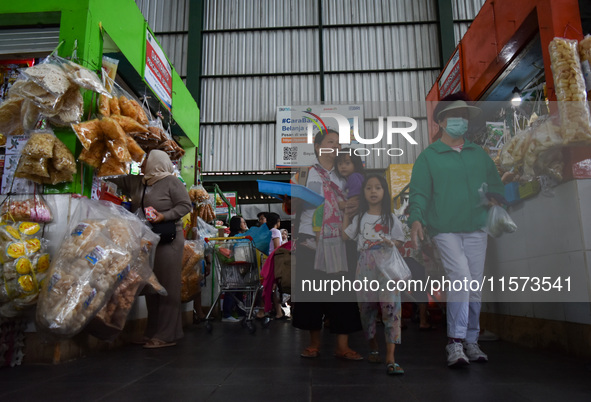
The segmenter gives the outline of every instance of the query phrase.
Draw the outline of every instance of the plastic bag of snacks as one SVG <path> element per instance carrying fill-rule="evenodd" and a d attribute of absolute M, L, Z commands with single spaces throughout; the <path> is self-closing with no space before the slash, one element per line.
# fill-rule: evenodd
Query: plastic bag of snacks
<path fill-rule="evenodd" d="M 581 68 L 577 45 L 577 41 L 560 38 L 554 38 L 549 45 L 551 66 L 560 116 L 563 144 L 587 142 L 591 141 L 591 116 L 587 100 L 587 94 L 583 74 Z"/>
<path fill-rule="evenodd" d="M 587 89 L 588 99 L 591 94 L 591 35 L 586 35 L 584 39 L 579 42 L 579 51 L 581 62 L 581 66 L 585 81 Z"/>
<path fill-rule="evenodd" d="M 41 237 L 42 230 L 39 223 L 31 222 L 23 222 L 0 226 L 0 258 L 3 263 L 0 268 L 0 316 L 11 317 L 19 315 L 27 308 L 36 303 L 40 288 L 47 274 L 49 266 L 49 256 L 46 252 L 46 242 Z"/>
<path fill-rule="evenodd" d="M 145 258 L 150 266 L 153 266 L 151 250 L 156 247 L 157 241 L 149 228 L 136 216 L 123 208 L 112 203 L 80 199 L 67 233 L 52 263 L 46 280 L 40 293 L 36 320 L 39 327 L 59 335 L 72 336 L 84 328 L 110 299 L 116 288 L 142 258 L 142 249 L 150 250 Z"/>
<path fill-rule="evenodd" d="M 41 194 L 34 194 L 30 195 L 9 195 L 1 206 L 2 219 L 6 221 L 25 221 L 45 223 L 53 220 L 51 210 Z"/>
<path fill-rule="evenodd" d="M 153 267 L 154 255 L 158 237 L 153 232 L 149 233 L 146 232 L 141 241 L 138 257 L 133 260 L 125 274 L 121 276 L 112 295 L 108 301 L 89 324 L 87 328 L 88 332 L 100 339 L 107 340 L 113 340 L 123 329 L 130 311 L 137 297 L 145 285 L 150 284 L 164 295 L 166 295 L 164 288 L 159 284 L 152 271 Z M 133 247 L 132 243 L 128 242 L 125 247 Z"/>
<path fill-rule="evenodd" d="M 190 302 L 200 290 L 200 284 L 203 279 L 200 271 L 201 264 L 200 264 L 204 257 L 204 240 L 186 240 L 184 246 L 181 277 L 181 302 Z"/>

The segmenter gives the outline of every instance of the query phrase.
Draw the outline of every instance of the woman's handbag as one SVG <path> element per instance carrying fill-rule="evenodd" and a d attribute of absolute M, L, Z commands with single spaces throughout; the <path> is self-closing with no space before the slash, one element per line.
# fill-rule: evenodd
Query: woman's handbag
<path fill-rule="evenodd" d="M 159 223 L 151 223 L 152 231 L 160 236 L 160 244 L 164 244 L 171 243 L 176 237 L 176 221 L 164 221 Z"/>
<path fill-rule="evenodd" d="M 167 244 L 171 243 L 175 240 L 176 236 L 176 221 L 164 221 L 157 223 L 150 223 L 153 233 L 160 235 L 160 240 L 159 244 Z M 141 203 L 142 210 L 145 216 L 144 197 L 146 189 L 145 184 L 144 186 Z"/>

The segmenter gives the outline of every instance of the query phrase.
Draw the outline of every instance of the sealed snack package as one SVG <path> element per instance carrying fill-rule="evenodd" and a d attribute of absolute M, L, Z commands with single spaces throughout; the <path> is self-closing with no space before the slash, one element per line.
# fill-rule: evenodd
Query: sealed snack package
<path fill-rule="evenodd" d="M 102 163 L 103 158 L 106 151 L 106 144 L 102 141 L 96 141 L 91 145 L 89 149 L 83 148 L 79 156 L 79 160 L 95 168 L 100 168 Z"/>
<path fill-rule="evenodd" d="M 116 289 L 133 269 L 138 273 L 141 271 L 133 267 L 140 262 L 153 268 L 152 252 L 159 240 L 140 219 L 123 208 L 112 203 L 81 199 L 73 215 L 66 235 L 51 265 L 40 294 L 37 311 L 37 326 L 58 335 L 73 336 L 85 327 L 110 300 Z M 129 298 L 121 301 L 126 307 L 131 304 Z"/>
<path fill-rule="evenodd" d="M 63 101 L 62 106 L 57 115 L 50 118 L 52 124 L 62 127 L 66 127 L 73 123 L 79 123 L 82 116 L 84 106 L 82 94 L 77 87 L 72 87 L 63 97 Z"/>
<path fill-rule="evenodd" d="M 30 133 L 30 137 L 23 149 L 22 152 L 23 155 L 27 155 L 33 158 L 51 158 L 53 155 L 53 151 L 54 145 L 56 138 L 52 130 L 38 130 Z"/>
<path fill-rule="evenodd" d="M 74 178 L 74 174 L 67 171 L 61 171 L 54 169 L 53 165 L 49 164 L 48 169 L 50 177 L 48 178 L 43 178 L 42 181 L 43 184 L 55 185 L 61 183 L 72 182 Z"/>
<path fill-rule="evenodd" d="M 105 87 L 111 93 L 117 72 L 119 61 L 118 59 L 114 59 L 103 55 L 102 62 L 102 74 Z"/>
<path fill-rule="evenodd" d="M 127 136 L 127 147 L 132 159 L 136 162 L 141 164 L 144 160 L 146 156 L 145 152 L 139 145 L 131 136 Z"/>
<path fill-rule="evenodd" d="M 76 134 L 82 145 L 85 149 L 89 150 L 94 143 L 98 141 L 102 141 L 103 137 L 103 133 L 101 127 L 100 121 L 98 119 L 94 119 L 77 124 L 72 124 L 72 129 Z"/>
<path fill-rule="evenodd" d="M 0 273 L 0 288 L 4 291 L 0 292 L 0 302 L 6 303 L 0 309 L 0 316 L 9 317 L 17 316 L 36 303 L 40 287 L 45 277 L 49 264 L 49 256 L 45 251 L 46 243 L 41 237 L 40 224 L 31 222 L 23 222 L 15 225 L 3 225 L 0 229 L 0 253 L 3 263 Z"/>
<path fill-rule="evenodd" d="M 57 137 L 54 142 L 53 153 L 52 157 L 51 162 L 55 170 L 72 174 L 75 174 L 77 170 L 76 166 L 76 162 L 72 153 L 64 143 L 60 140 Z"/>
<path fill-rule="evenodd" d="M 586 35 L 584 39 L 579 42 L 579 51 L 581 62 L 581 66 L 584 77 L 587 90 L 588 99 L 589 101 L 589 95 L 591 95 L 591 35 Z"/>
<path fill-rule="evenodd" d="M 591 141 L 591 116 L 588 103 L 585 82 L 581 68 L 577 45 L 577 41 L 560 38 L 554 38 L 549 45 L 551 65 L 561 123 L 562 135 L 564 144 L 587 142 Z"/>
<path fill-rule="evenodd" d="M 22 155 L 19 160 L 19 163 L 16 170 L 14 175 L 15 177 L 28 179 L 40 183 L 42 182 L 42 178 L 49 178 L 50 176 L 48 169 L 48 161 L 50 160 L 44 158 L 36 159 L 27 155 Z"/>
<path fill-rule="evenodd" d="M 113 96 L 109 101 L 110 114 L 111 116 L 115 115 L 119 115 L 121 114 L 121 110 L 119 105 L 119 101 L 117 97 Z"/>
<path fill-rule="evenodd" d="M 148 133 L 148 130 L 147 126 L 143 125 L 135 120 L 127 116 L 117 115 L 112 115 L 113 120 L 117 121 L 124 131 L 129 134 L 134 133 Z"/>
<path fill-rule="evenodd" d="M 111 118 L 103 118 L 100 123 L 102 130 L 107 141 L 107 146 L 114 157 L 121 162 L 131 162 L 131 157 L 127 148 L 126 134 L 117 121 Z"/>
<path fill-rule="evenodd" d="M 47 117 L 52 117 L 58 114 L 61 108 L 63 100 L 63 95 L 57 95 L 53 94 L 34 82 L 29 80 L 19 79 L 14 83 L 9 92 L 10 96 L 15 96 L 25 98 L 30 100 L 37 106 L 39 107 L 43 115 Z"/>
<path fill-rule="evenodd" d="M 204 257 L 204 244 L 203 240 L 186 240 L 185 242 L 183 254 L 181 278 L 181 301 L 186 302 L 191 301 L 200 290 L 200 283 L 203 279 L 200 270 L 201 265 L 200 263 Z"/>
<path fill-rule="evenodd" d="M 104 155 L 103 160 L 98 172 L 97 177 L 112 177 L 129 174 L 129 166 L 126 162 L 121 162 L 108 150 Z"/>
<path fill-rule="evenodd" d="M 56 64 L 48 63 L 43 63 L 21 70 L 21 73 L 51 94 L 58 97 L 64 95 L 70 87 L 70 81 L 65 71 Z"/>
<path fill-rule="evenodd" d="M 103 117 L 108 117 L 111 115 L 110 108 L 109 99 L 110 98 L 105 95 L 101 94 L 98 99 L 98 110 L 99 114 Z"/>
<path fill-rule="evenodd" d="M 24 98 L 20 96 L 10 96 L 9 98 L 3 101 L 0 105 L 0 133 L 6 135 L 10 135 L 19 130 L 23 130 L 21 118 L 21 109 L 23 104 Z"/>
<path fill-rule="evenodd" d="M 39 222 L 44 223 L 52 221 L 52 212 L 40 193 L 31 195 L 10 195 L 1 206 L 2 219 L 6 221 L 13 221 L 18 222 L 22 221 Z M 0 239 L 2 235 L 2 230 L 0 227 Z"/>
<path fill-rule="evenodd" d="M 27 131 L 34 130 L 40 117 L 41 113 L 39 108 L 29 99 L 25 99 L 22 103 L 21 114 L 22 121 L 22 125 L 23 129 Z"/>

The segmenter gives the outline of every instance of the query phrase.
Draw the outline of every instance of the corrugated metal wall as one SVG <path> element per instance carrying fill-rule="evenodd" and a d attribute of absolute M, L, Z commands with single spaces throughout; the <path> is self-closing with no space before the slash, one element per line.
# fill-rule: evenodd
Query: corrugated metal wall
<path fill-rule="evenodd" d="M 275 170 L 275 115 L 277 106 L 302 102 L 318 102 L 320 98 L 318 45 L 317 12 L 317 0 L 280 0 L 276 1 L 206 0 L 204 13 L 202 94 L 201 99 L 201 152 L 204 172 L 231 171 L 229 172 Z"/>
<path fill-rule="evenodd" d="M 275 115 L 277 106 L 301 103 L 320 103 L 318 0 L 298 0 L 266 1 L 208 0 L 205 7 L 204 60 L 204 76 L 202 80 L 202 97 L 201 148 L 204 172 L 254 170 L 275 170 Z M 440 71 L 435 0 L 415 0 L 393 1 L 322 0 L 323 25 L 325 102 L 330 103 L 371 101 L 422 100 Z M 425 123 L 420 120 L 418 134 L 422 147 L 408 147 L 406 143 L 397 144 L 406 151 L 403 157 L 374 156 L 366 161 L 369 168 L 382 168 L 391 163 L 406 163 L 413 160 L 427 143 Z M 378 115 L 366 114 L 365 131 L 375 132 Z M 414 118 L 424 116 L 424 111 L 418 111 Z"/>
<path fill-rule="evenodd" d="M 275 115 L 277 106 L 301 103 L 319 103 L 321 99 L 318 12 L 318 0 L 204 0 L 203 61 L 201 107 L 201 149 L 204 172 L 275 171 Z M 422 101 L 440 71 L 437 23 L 436 0 L 322 0 L 325 101 L 329 103 L 370 101 Z M 186 77 L 187 40 L 189 0 L 135 0 L 171 61 L 181 76 Z M 367 160 L 368 168 L 382 168 L 391 163 L 410 163 L 428 143 L 424 109 L 412 114 L 419 121 L 416 138 L 420 146 L 409 147 L 406 143 L 392 145 L 405 149 L 405 156 L 396 158 L 375 155 Z M 461 37 L 485 0 L 452 0 L 456 43 Z M 366 111 L 365 132 L 376 132 L 377 118 L 370 106 Z"/>
<path fill-rule="evenodd" d="M 189 16 L 189 0 L 136 0 L 136 3 L 155 35 L 163 50 L 179 75 L 186 83 Z"/>
<path fill-rule="evenodd" d="M 470 22 L 475 18 L 482 6 L 486 0 L 452 0 L 452 8 L 454 24 L 454 29 L 455 43 L 457 45 L 470 26 Z"/>

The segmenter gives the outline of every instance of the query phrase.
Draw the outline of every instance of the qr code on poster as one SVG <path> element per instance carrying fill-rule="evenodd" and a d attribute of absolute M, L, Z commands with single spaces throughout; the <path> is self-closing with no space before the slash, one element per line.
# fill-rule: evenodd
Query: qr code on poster
<path fill-rule="evenodd" d="M 283 150 L 283 159 L 286 161 L 293 161 L 297 159 L 297 148 L 295 147 L 285 147 Z"/>

